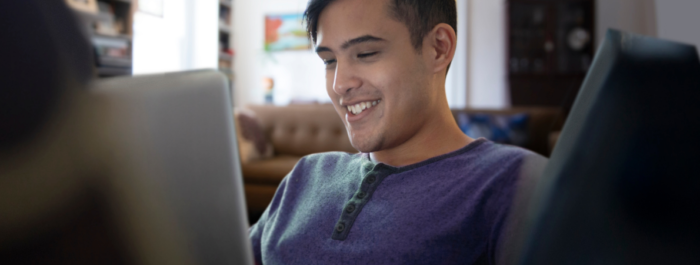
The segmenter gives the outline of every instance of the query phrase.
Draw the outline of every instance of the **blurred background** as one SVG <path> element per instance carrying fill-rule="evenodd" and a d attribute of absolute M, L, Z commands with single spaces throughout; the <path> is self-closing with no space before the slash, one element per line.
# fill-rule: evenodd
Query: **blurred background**
<path fill-rule="evenodd" d="M 313 52 L 302 22 L 307 0 L 64 0 L 80 18 L 81 26 L 89 35 L 93 50 L 95 68 L 100 78 L 108 78 L 201 69 L 217 69 L 229 78 L 232 93 L 250 221 L 254 222 L 270 201 L 279 183 L 302 156 L 317 152 L 334 151 L 356 152 L 349 141 L 342 123 L 330 104 L 325 88 L 324 64 Z M 696 0 L 457 0 L 458 16 L 458 47 L 445 87 L 454 118 L 464 133 L 476 138 L 483 137 L 499 143 L 515 145 L 548 156 L 556 143 L 560 132 L 600 44 L 609 28 L 696 45 L 700 45 L 700 18 L 696 15 L 700 2 Z"/>
<path fill-rule="evenodd" d="M 278 105 L 297 103 L 327 102 L 322 63 L 313 53 L 308 42 L 304 43 L 301 15 L 306 7 L 307 0 L 65 0 L 76 10 L 92 33 L 92 41 L 99 55 L 97 62 L 101 76 L 133 75 L 205 68 L 218 68 L 232 79 L 235 106 L 267 103 Z M 458 0 L 458 51 L 445 88 L 452 108 L 502 108 L 527 105 L 554 106 L 568 108 L 573 97 L 566 98 L 567 94 L 574 95 L 591 62 L 597 45 L 609 27 L 694 44 L 700 44 L 699 18 L 693 13 L 700 9 L 700 2 L 690 0 Z"/>
<path fill-rule="evenodd" d="M 201 140 L 219 141 L 214 146 L 231 148 L 230 120 L 235 124 L 249 224 L 255 223 L 272 199 L 280 182 L 304 155 L 331 151 L 358 152 L 350 143 L 344 125 L 326 95 L 324 67 L 306 36 L 301 17 L 308 0 L 26 0 L 2 2 L 0 25 L 3 38 L 2 47 L 0 117 L 0 264 L 18 264 L 17 259 L 30 264 L 49 264 L 48 260 L 63 264 L 133 264 L 130 258 L 148 260 L 153 264 L 187 264 L 175 220 L 168 217 L 166 204 L 159 202 L 158 185 L 148 185 L 150 173 L 141 175 L 133 159 L 157 166 L 171 155 L 185 157 L 165 177 L 180 176 L 180 183 L 204 184 L 223 174 L 176 170 L 196 168 L 200 162 L 218 162 L 236 175 L 238 161 L 220 153 L 205 151 L 197 152 L 185 147 L 209 148 Z M 445 88 L 454 119 L 465 134 L 527 149 L 549 157 L 608 28 L 700 46 L 700 0 L 458 0 L 458 47 Z M 176 104 L 152 93 L 142 108 L 118 108 L 109 104 L 113 98 L 99 96 L 100 86 L 113 82 L 129 85 L 120 93 L 162 91 L 182 96 Z M 164 74 L 199 69 L 217 69 L 207 72 L 217 80 L 218 91 L 232 93 L 206 94 L 207 82 L 185 82 Z M 674 88 L 663 90 L 643 110 L 661 117 Z M 665 120 L 662 129 L 695 125 L 682 120 L 693 115 L 682 112 Z M 154 162 L 127 153 L 130 147 L 150 148 L 162 155 L 153 155 Z M 121 145 L 120 141 L 144 132 L 155 136 L 142 144 Z M 209 102 L 192 100 L 198 96 L 209 96 L 223 104 L 217 115 L 211 115 Z M 177 108 L 190 105 L 186 112 L 162 111 L 158 117 L 148 108 Z M 230 196 L 243 196 L 237 191 L 223 190 L 219 201 L 232 202 Z M 674 135 L 688 135 L 688 129 L 662 135 L 669 139 L 690 142 Z M 131 120 L 121 113 L 141 121 L 143 126 L 124 126 Z M 157 144 L 164 139 L 177 139 L 176 144 Z M 232 116 L 226 99 L 230 94 L 233 103 Z M 203 135 L 220 135 L 220 139 L 204 139 Z M 178 94 L 178 87 L 193 93 Z M 143 79 L 156 80 L 149 83 L 136 82 Z M 217 210 L 210 213 L 231 214 Z"/>

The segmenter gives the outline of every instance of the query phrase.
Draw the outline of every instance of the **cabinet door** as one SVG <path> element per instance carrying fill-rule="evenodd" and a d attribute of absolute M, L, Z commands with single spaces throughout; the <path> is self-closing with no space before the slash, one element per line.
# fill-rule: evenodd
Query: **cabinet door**
<path fill-rule="evenodd" d="M 511 103 L 515 106 L 531 105 L 550 106 L 560 107 L 567 111 L 570 107 L 593 59 L 594 13 L 594 3 L 590 0 L 569 0 L 565 1 L 545 0 L 510 0 L 508 7 L 508 60 L 507 64 Z"/>
<path fill-rule="evenodd" d="M 585 74 L 590 66 L 593 58 L 593 37 L 593 5 L 588 1 L 577 1 L 573 2 L 563 2 L 557 4 L 556 41 L 557 72 L 567 74 Z"/>
<path fill-rule="evenodd" d="M 511 2 L 509 5 L 509 39 L 509 54 L 508 69 L 511 74 L 518 74 L 535 73 L 544 74 L 554 72 L 556 61 L 554 57 L 554 27 L 552 26 L 556 20 L 552 4 L 542 3 L 533 3 Z"/>

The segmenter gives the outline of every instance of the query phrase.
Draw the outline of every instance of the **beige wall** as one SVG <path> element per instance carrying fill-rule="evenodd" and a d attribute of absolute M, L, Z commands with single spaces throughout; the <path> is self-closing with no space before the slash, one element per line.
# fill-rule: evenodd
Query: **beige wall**
<path fill-rule="evenodd" d="M 658 33 L 659 37 L 690 44 L 700 47 L 700 13 L 700 0 L 656 0 L 657 9 L 656 14 L 658 22 Z"/>
<path fill-rule="evenodd" d="M 657 36 L 657 26 L 654 0 L 596 0 L 596 43 L 598 44 L 604 39 L 607 29 L 611 28 L 635 33 L 650 36 Z"/>
<path fill-rule="evenodd" d="M 597 20 L 597 33 L 596 40 L 598 44 L 604 38 L 607 28 L 613 28 L 644 35 L 657 37 L 670 40 L 682 42 L 698 46 L 700 46 L 700 15 L 697 14 L 700 10 L 700 0 L 597 0 L 596 4 Z"/>

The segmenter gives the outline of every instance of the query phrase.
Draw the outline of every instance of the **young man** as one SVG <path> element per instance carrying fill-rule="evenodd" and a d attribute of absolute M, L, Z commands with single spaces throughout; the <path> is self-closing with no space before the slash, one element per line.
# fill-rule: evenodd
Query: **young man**
<path fill-rule="evenodd" d="M 524 162 L 536 160 L 539 170 L 545 159 L 523 149 L 497 145 L 484 139 L 471 139 L 460 131 L 449 109 L 444 88 L 447 71 L 455 53 L 456 39 L 456 9 L 454 0 L 311 0 L 306 13 L 309 33 L 315 44 L 318 55 L 326 65 L 327 91 L 345 125 L 352 144 L 361 152 L 357 154 L 335 152 L 311 155 L 303 158 L 281 183 L 273 200 L 258 222 L 250 230 L 256 261 L 261 264 L 484 264 L 494 263 L 502 241 L 505 224 Z"/>

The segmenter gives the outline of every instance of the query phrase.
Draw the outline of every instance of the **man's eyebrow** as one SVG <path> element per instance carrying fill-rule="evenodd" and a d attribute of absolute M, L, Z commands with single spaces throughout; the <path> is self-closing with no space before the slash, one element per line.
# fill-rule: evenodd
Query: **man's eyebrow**
<path fill-rule="evenodd" d="M 370 35 L 365 35 L 346 41 L 342 46 L 341 44 L 341 49 L 345 50 L 346 49 L 347 49 L 351 46 L 366 42 L 378 42 L 385 41 L 384 39 Z M 315 49 L 316 53 L 324 52 L 328 51 L 331 52 L 333 51 L 329 48 L 324 46 L 320 46 Z"/>
<path fill-rule="evenodd" d="M 325 52 L 332 52 L 332 50 L 330 48 L 322 46 L 318 47 L 315 50 L 316 53 Z"/>
<path fill-rule="evenodd" d="M 374 42 L 385 41 L 384 39 L 377 37 L 369 35 L 363 35 L 365 36 L 358 37 L 345 42 L 340 48 L 344 50 L 349 48 L 350 46 L 366 42 Z"/>

